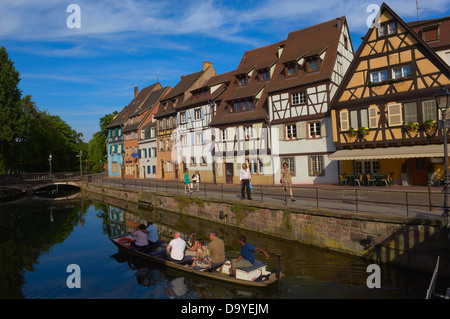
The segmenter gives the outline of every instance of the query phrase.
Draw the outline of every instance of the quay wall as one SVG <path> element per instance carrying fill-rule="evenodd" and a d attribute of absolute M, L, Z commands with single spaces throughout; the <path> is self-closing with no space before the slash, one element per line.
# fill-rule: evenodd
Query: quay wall
<path fill-rule="evenodd" d="M 218 223 L 275 237 L 294 241 L 316 247 L 368 259 L 376 263 L 388 263 L 429 272 L 434 270 L 438 256 L 440 256 L 439 274 L 450 276 L 450 245 L 449 232 L 444 219 L 426 219 L 378 214 L 371 214 L 313 209 L 295 208 L 255 201 L 234 201 L 190 195 L 179 195 L 129 190 L 85 184 L 82 190 L 136 204 L 195 217 Z"/>

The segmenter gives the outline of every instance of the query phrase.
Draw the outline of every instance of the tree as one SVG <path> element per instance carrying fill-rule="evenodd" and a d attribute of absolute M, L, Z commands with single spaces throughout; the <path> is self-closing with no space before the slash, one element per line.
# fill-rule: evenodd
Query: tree
<path fill-rule="evenodd" d="M 89 144 L 88 159 L 91 164 L 91 171 L 96 172 L 101 172 L 104 170 L 104 166 L 107 161 L 107 152 L 106 147 L 107 131 L 106 127 L 111 123 L 118 113 L 116 110 L 112 114 L 108 114 L 102 117 L 99 121 L 100 131 L 93 134 L 93 138 L 90 140 Z"/>

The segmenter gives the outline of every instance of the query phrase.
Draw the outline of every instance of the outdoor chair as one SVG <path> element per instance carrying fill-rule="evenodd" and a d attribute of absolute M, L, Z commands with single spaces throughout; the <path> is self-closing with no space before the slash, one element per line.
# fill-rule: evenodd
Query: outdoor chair
<path fill-rule="evenodd" d="M 340 181 L 340 185 L 347 185 L 348 183 L 348 179 L 346 178 L 341 174 L 339 175 Z"/>
<path fill-rule="evenodd" d="M 355 178 L 354 182 L 355 186 L 357 183 L 359 186 L 364 185 L 364 178 L 362 174 L 360 174 L 357 178 Z"/>
<path fill-rule="evenodd" d="M 376 179 L 374 178 L 369 174 L 366 175 L 367 181 L 367 186 L 376 186 Z"/>

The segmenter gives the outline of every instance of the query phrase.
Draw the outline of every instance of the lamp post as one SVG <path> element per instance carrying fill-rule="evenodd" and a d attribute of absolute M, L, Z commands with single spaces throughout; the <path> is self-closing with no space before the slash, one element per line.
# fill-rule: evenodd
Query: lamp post
<path fill-rule="evenodd" d="M 443 217 L 449 217 L 449 206 L 448 208 L 449 201 L 448 196 L 449 194 L 448 187 L 450 183 L 449 162 L 448 159 L 448 136 L 447 127 L 446 120 L 447 122 L 446 116 L 447 111 L 449 107 L 449 99 L 450 93 L 445 86 L 441 86 L 441 87 L 435 96 L 436 101 L 438 108 L 442 111 L 443 127 L 443 133 L 444 155 L 444 175 L 445 173 L 444 182 L 444 198 Z"/>
<path fill-rule="evenodd" d="M 49 159 L 48 157 L 49 165 L 50 178 L 51 180 L 52 172 L 52 154 L 49 154 Z"/>

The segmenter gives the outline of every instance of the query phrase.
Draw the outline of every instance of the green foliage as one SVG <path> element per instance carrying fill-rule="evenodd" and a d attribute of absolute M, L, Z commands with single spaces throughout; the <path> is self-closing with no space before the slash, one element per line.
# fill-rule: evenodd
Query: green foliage
<path fill-rule="evenodd" d="M 52 154 L 52 172 L 79 170 L 79 160 L 76 156 L 80 151 L 87 152 L 87 144 L 82 141 L 82 134 L 78 133 L 59 117 L 39 110 L 29 94 L 22 98 L 18 85 L 20 80 L 19 73 L 13 68 L 13 63 L 8 56 L 4 47 L 0 49 L 0 167 L 0 173 L 15 172 L 49 172 L 49 154 Z"/>

